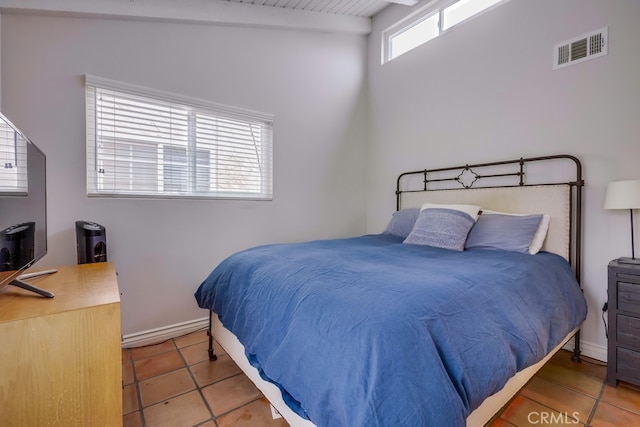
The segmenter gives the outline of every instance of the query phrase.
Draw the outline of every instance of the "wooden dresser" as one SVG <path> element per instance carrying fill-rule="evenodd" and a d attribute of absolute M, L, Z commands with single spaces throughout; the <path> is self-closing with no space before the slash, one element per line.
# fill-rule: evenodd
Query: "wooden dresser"
<path fill-rule="evenodd" d="M 58 273 L 27 280 L 34 285 L 54 293 L 52 300 L 12 286 L 0 290 L 0 426 L 64 426 L 122 426 L 122 370 L 120 297 L 115 270 L 112 262 L 57 267 Z"/>

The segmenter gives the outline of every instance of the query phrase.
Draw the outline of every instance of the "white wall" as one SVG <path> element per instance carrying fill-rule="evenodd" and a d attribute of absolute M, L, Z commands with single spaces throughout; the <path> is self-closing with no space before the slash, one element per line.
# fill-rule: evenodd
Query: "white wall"
<path fill-rule="evenodd" d="M 602 355 L 606 344 L 599 308 L 606 299 L 606 262 L 630 253 L 628 213 L 602 210 L 605 185 L 612 180 L 638 178 L 640 91 L 640 56 L 634 44 L 640 35 L 640 3 L 633 0 L 538 0 L 513 0 L 382 66 L 380 62 L 380 32 L 407 14 L 407 8 L 393 5 L 375 18 L 368 44 L 362 36 L 222 26 L 156 23 L 146 21 L 2 15 L 0 30 L 0 68 L 3 112 L 48 154 L 50 248 L 41 266 L 75 263 L 73 222 L 79 218 L 99 222 L 108 228 L 109 258 L 116 263 L 122 292 L 123 332 L 128 334 L 202 317 L 206 314 L 196 307 L 191 293 L 216 263 L 232 252 L 255 244 L 377 232 L 384 226 L 394 206 L 395 179 L 400 172 L 411 169 L 533 155 L 571 153 L 582 159 L 586 181 L 583 286 L 591 309 L 582 336 L 590 351 Z M 84 99 L 82 76 L 87 73 L 275 114 L 275 196 L 272 202 L 89 199 L 85 196 Z M 607 25 L 609 29 L 609 55 L 558 71 L 552 71 L 552 45 Z"/>
<path fill-rule="evenodd" d="M 91 220 L 106 226 L 109 260 L 115 262 L 122 294 L 123 335 L 131 334 L 204 317 L 208 314 L 197 308 L 192 292 L 219 261 L 232 252 L 263 243 L 294 241 L 361 234 L 365 231 L 364 162 L 366 37 L 359 35 L 345 35 L 225 26 L 180 24 L 127 20 L 15 15 L 3 15 L 1 28 L 2 102 L 4 113 L 48 155 L 49 253 L 39 265 L 50 266 L 76 263 L 74 221 Z M 239 201 L 95 199 L 86 197 L 85 185 L 85 132 L 83 75 L 86 73 L 221 103 L 274 114 L 274 200 L 269 202 Z"/>
<path fill-rule="evenodd" d="M 369 123 L 367 195 L 368 230 L 378 230 L 388 219 L 388 210 L 394 198 L 394 179 L 402 171 L 528 156 L 566 153 L 578 156 L 583 164 L 585 181 L 584 266 L 582 283 L 590 310 L 583 331 L 584 352 L 606 358 L 606 339 L 600 311 L 606 298 L 608 261 L 621 256 L 631 256 L 628 212 L 602 210 L 605 185 L 612 180 L 639 178 L 640 138 L 640 54 L 636 45 L 640 37 L 640 2 L 631 0 L 608 1 L 600 0 L 512 0 L 384 65 L 380 65 L 381 32 L 406 14 L 406 9 L 391 6 L 375 18 L 369 41 Z M 553 45 L 606 26 L 609 30 L 608 56 L 556 71 L 552 70 Z"/>

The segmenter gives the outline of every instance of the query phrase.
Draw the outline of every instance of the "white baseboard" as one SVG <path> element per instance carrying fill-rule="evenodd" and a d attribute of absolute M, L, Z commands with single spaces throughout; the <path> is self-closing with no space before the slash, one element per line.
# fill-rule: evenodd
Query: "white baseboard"
<path fill-rule="evenodd" d="M 589 357 L 607 363 L 607 348 L 602 346 L 581 340 L 580 343 L 580 347 L 581 355 Z M 569 351 L 573 351 L 574 347 L 573 339 L 571 340 L 562 348 Z"/>
<path fill-rule="evenodd" d="M 122 344 L 122 348 L 131 348 L 154 344 L 173 338 L 181 336 L 189 333 L 208 328 L 208 317 L 202 318 L 154 329 L 131 334 L 123 336 Z"/>

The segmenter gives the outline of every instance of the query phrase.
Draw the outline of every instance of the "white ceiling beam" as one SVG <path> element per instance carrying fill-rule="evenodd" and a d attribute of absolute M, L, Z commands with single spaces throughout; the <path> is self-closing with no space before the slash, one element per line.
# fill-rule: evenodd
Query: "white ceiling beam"
<path fill-rule="evenodd" d="M 210 0 L 41 0 L 0 0 L 0 13 L 24 13 L 98 17 L 128 19 L 137 19 L 208 24 L 242 25 L 260 27 L 359 34 L 365 35 L 371 33 L 371 22 L 370 18 L 338 15 L 234 2 Z"/>
<path fill-rule="evenodd" d="M 385 0 L 389 2 L 389 3 L 393 3 L 408 6 L 412 6 L 416 5 L 419 1 L 420 0 Z"/>

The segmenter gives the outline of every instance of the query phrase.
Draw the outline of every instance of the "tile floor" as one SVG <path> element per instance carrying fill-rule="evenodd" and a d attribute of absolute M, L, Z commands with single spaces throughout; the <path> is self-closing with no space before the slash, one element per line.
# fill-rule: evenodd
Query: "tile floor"
<path fill-rule="evenodd" d="M 241 371 L 216 342 L 215 349 L 218 359 L 215 363 L 208 360 L 208 338 L 204 330 L 149 346 L 122 350 L 123 372 L 123 427 L 171 427 L 194 426 L 211 427 L 244 426 L 248 427 L 287 426 L 285 420 L 272 418 L 269 404 L 262 394 Z"/>
<path fill-rule="evenodd" d="M 497 419 L 490 423 L 491 427 L 505 426 L 509 427 L 542 426 L 558 426 L 627 427 L 640 425 L 640 388 L 629 384 L 620 383 L 617 388 L 606 385 L 606 364 L 583 356 L 583 361 L 579 363 L 571 362 L 571 352 L 560 351 L 536 374 L 502 412 Z"/>
<path fill-rule="evenodd" d="M 122 350 L 124 427 L 173 427 L 192 426 L 213 427 L 242 426 L 253 427 L 288 426 L 282 419 L 273 420 L 268 402 L 217 344 L 215 349 L 218 359 L 214 364 L 208 361 L 206 331 L 200 331 L 155 345 Z M 555 425 L 590 426 L 629 426 L 640 425 L 640 387 L 622 384 L 616 388 L 608 386 L 605 381 L 606 369 L 603 363 L 586 358 L 579 364 L 571 362 L 569 352 L 561 351 L 538 373 L 490 425 L 492 427 L 517 427 Z"/>

